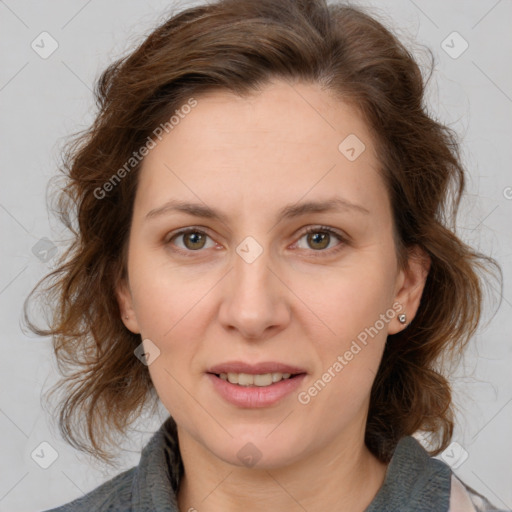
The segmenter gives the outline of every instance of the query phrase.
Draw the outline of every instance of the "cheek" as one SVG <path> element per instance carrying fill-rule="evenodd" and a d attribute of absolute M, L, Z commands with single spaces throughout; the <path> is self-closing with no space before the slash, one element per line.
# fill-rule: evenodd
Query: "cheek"
<path fill-rule="evenodd" d="M 335 403 L 359 402 L 368 395 L 378 369 L 387 337 L 389 325 L 396 314 L 392 307 L 394 282 L 390 278 L 392 272 L 375 262 L 368 261 L 368 265 L 348 266 L 339 272 L 332 274 L 330 279 L 326 281 L 322 293 L 318 287 L 314 295 L 308 294 L 314 304 L 312 309 L 320 312 L 319 317 L 328 328 L 323 336 L 317 337 L 311 329 L 311 339 L 315 340 L 315 348 L 321 365 L 319 377 L 321 381 L 316 387 L 320 389 L 325 383 L 331 390 L 324 394 L 324 400 L 331 400 Z"/>
<path fill-rule="evenodd" d="M 134 307 L 141 332 L 143 336 L 168 345 L 171 340 L 176 339 L 180 330 L 193 327 L 196 331 L 205 315 L 206 298 L 208 293 L 215 285 L 217 278 L 209 271 L 199 271 L 191 272 L 186 267 L 182 268 L 172 264 L 163 251 L 159 251 L 156 255 L 152 255 L 150 251 L 134 251 L 130 263 L 130 282 L 132 286 Z"/>
<path fill-rule="evenodd" d="M 152 257 L 149 251 L 137 253 L 134 249 L 129 264 L 130 280 L 133 296 L 133 303 L 142 339 L 150 339 L 159 350 L 159 355 L 148 368 L 152 381 L 161 400 L 168 409 L 177 410 L 185 408 L 191 397 L 184 391 L 191 378 L 191 372 L 194 368 L 193 363 L 208 325 L 211 321 L 211 312 L 208 308 L 208 293 L 219 279 L 206 272 L 185 272 L 176 266 L 170 267 L 168 260 Z"/>
<path fill-rule="evenodd" d="M 330 329 L 333 341 L 337 339 L 346 340 L 354 339 L 367 328 L 373 326 L 392 305 L 394 288 L 394 281 L 389 277 L 393 275 L 387 267 L 374 261 L 369 261 L 365 265 L 361 258 L 361 263 L 357 265 L 350 265 L 332 272 L 323 280 L 319 283 L 303 282 L 303 295 L 308 297 L 313 309 Z M 378 322 L 378 330 L 383 332 L 385 337 L 389 320 L 383 326 Z"/>

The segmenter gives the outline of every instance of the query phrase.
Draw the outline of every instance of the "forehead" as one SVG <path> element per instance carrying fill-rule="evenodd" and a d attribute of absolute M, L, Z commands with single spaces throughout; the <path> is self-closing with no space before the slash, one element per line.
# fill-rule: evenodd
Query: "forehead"
<path fill-rule="evenodd" d="M 260 92 L 243 97 L 224 91 L 209 92 L 195 97 L 197 104 L 191 109 L 186 109 L 170 132 L 165 134 L 145 158 L 142 166 L 136 205 L 147 210 L 173 198 L 202 200 L 236 208 L 266 207 L 274 209 L 302 198 L 312 199 L 333 196 L 336 192 L 353 202 L 364 203 L 378 209 L 385 208 L 387 200 L 372 139 L 368 128 L 357 110 L 315 84 L 295 83 L 276 81 L 262 88 Z"/>

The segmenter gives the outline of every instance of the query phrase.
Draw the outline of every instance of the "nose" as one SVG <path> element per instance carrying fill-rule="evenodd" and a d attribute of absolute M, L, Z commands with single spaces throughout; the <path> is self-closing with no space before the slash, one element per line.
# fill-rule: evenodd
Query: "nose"
<path fill-rule="evenodd" d="M 290 322 L 291 313 L 289 299 L 290 291 L 282 281 L 285 281 L 273 267 L 266 250 L 257 259 L 251 262 L 245 260 L 236 253 L 234 260 L 234 267 L 227 277 L 224 283 L 222 302 L 219 312 L 219 320 L 225 329 L 238 331 L 242 337 L 253 340 L 262 339 L 274 335 L 285 328 Z"/>

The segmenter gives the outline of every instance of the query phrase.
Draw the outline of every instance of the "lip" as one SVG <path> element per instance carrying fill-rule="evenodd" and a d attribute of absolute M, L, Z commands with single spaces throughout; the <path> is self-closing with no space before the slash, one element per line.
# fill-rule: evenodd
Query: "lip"
<path fill-rule="evenodd" d="M 213 373 L 205 374 L 212 384 L 215 391 L 226 401 L 238 407 L 245 408 L 260 408 L 272 406 L 287 396 L 293 393 L 301 384 L 306 376 L 306 373 L 302 373 L 284 380 L 272 384 L 268 386 L 240 386 L 229 382 L 222 379 Z M 286 367 L 282 364 L 280 367 Z M 262 372 L 266 374 L 271 372 Z M 250 373 L 248 372 L 239 372 L 242 373 Z"/>
<path fill-rule="evenodd" d="M 300 374 L 307 373 L 305 369 L 298 367 L 272 361 L 253 364 L 246 363 L 241 361 L 232 361 L 230 362 L 220 363 L 208 369 L 207 373 L 211 374 L 230 373 L 244 373 L 253 375 L 278 372 L 281 373 Z"/>

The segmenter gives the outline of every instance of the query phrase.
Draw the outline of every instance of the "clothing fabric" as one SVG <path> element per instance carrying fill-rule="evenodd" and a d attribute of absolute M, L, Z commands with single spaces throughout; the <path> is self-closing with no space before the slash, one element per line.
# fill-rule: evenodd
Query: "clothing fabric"
<path fill-rule="evenodd" d="M 169 417 L 152 437 L 144 448 L 138 465 L 121 473 L 84 496 L 64 505 L 45 512 L 180 512 L 177 503 L 177 494 L 180 481 L 183 475 L 183 466 L 180 454 L 176 426 L 173 418 Z M 456 478 L 450 467 L 440 460 L 432 458 L 414 437 L 408 436 L 399 441 L 386 472 L 384 483 L 365 512 L 501 512 L 485 498 Z"/>

